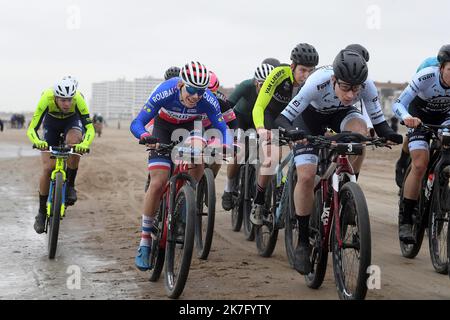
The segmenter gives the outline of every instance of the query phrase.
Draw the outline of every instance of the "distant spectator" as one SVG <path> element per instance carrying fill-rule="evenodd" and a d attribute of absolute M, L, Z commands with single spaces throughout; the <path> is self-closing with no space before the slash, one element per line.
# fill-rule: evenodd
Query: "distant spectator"
<path fill-rule="evenodd" d="M 4 128 L 4 125 L 2 120 L 0 118 L 0 132 L 3 132 Z"/>

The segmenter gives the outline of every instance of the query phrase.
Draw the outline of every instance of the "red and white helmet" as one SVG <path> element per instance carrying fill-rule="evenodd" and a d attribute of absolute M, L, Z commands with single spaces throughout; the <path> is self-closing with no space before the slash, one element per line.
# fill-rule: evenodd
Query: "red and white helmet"
<path fill-rule="evenodd" d="M 204 89 L 208 87 L 210 79 L 210 74 L 206 66 L 198 62 L 191 61 L 183 66 L 180 72 L 180 76 L 182 80 L 186 85 L 200 89 Z"/>
<path fill-rule="evenodd" d="M 212 71 L 210 71 L 210 78 L 208 88 L 211 92 L 215 93 L 218 89 L 220 85 L 219 81 L 216 74 Z"/>

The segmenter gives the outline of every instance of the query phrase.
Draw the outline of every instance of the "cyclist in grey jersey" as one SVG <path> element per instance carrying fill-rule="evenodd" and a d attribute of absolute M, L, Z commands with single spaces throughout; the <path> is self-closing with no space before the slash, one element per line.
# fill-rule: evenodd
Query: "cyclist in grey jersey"
<path fill-rule="evenodd" d="M 407 137 L 403 143 L 402 151 L 398 160 L 395 166 L 395 182 L 400 189 L 402 187 L 404 175 L 410 161 L 408 144 L 410 143 Z M 437 55 L 434 57 L 427 58 L 417 69 L 416 74 L 418 74 L 424 69 L 428 67 L 439 67 L 440 65 L 438 58 L 439 55 L 443 56 L 450 46 L 450 45 L 443 45 L 440 49 Z M 410 104 L 412 109 L 416 110 L 418 106 L 426 104 L 419 96 L 412 100 Z M 407 108 L 411 107 L 405 102 L 402 104 Z M 407 98 L 406 94 L 404 98 Z M 416 81 L 419 82 L 418 78 Z"/>
<path fill-rule="evenodd" d="M 289 128 L 296 117 L 302 115 L 308 129 L 314 135 L 319 135 L 324 133 L 326 126 L 337 132 L 344 131 L 352 131 L 365 135 L 367 131 L 367 126 L 360 111 L 353 106 L 359 100 L 363 100 L 375 130 L 380 137 L 384 137 L 395 143 L 401 143 L 402 136 L 397 134 L 390 128 L 385 119 L 378 98 L 378 93 L 373 81 L 367 79 L 367 64 L 363 57 L 354 51 L 344 49 L 337 55 L 332 67 L 325 67 L 318 70 L 309 77 L 297 95 L 281 113 L 277 120 L 278 125 L 285 128 Z M 314 183 L 318 160 L 317 150 L 309 144 L 305 145 L 298 143 L 294 149 L 294 153 L 298 179 L 294 192 L 294 201 L 299 228 L 299 245 L 295 252 L 294 266 L 297 271 L 303 274 L 308 274 L 311 268 L 309 257 L 310 252 L 309 235 L 309 219 L 313 206 L 314 192 Z M 351 161 L 356 174 L 358 175 L 364 156 L 359 156 Z"/>
<path fill-rule="evenodd" d="M 434 66 L 425 68 L 419 71 L 413 78 L 409 85 L 402 93 L 392 108 L 394 113 L 398 119 L 404 122 L 406 126 L 410 128 L 408 134 L 408 146 L 412 161 L 411 170 L 404 183 L 403 193 L 404 197 L 403 204 L 401 204 L 400 219 L 399 238 L 406 243 L 414 243 L 414 238 L 412 230 L 412 214 L 416 207 L 420 189 L 420 183 L 428 165 L 429 159 L 429 142 L 430 136 L 418 127 L 421 122 L 437 125 L 441 124 L 446 125 L 450 124 L 450 45 L 444 45 L 438 53 L 439 68 Z M 401 185 L 402 181 L 398 177 L 400 173 L 404 174 L 404 168 L 406 167 L 405 152 L 403 149 L 402 154 L 396 166 L 396 176 L 397 184 Z"/>

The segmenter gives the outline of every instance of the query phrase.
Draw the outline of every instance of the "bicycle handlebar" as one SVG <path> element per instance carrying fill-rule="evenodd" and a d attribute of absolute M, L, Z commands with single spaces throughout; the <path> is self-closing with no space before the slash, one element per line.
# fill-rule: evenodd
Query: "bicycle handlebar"
<path fill-rule="evenodd" d="M 60 156 L 69 155 L 73 155 L 82 156 L 82 154 L 75 152 L 73 147 L 65 146 L 49 146 L 47 150 L 39 150 L 42 152 L 53 153 L 51 154 L 58 155 L 62 155 Z M 33 144 L 32 148 L 34 149 L 38 149 L 36 145 Z M 86 149 L 88 150 L 84 153 L 89 153 L 90 151 L 90 149 Z"/>
<path fill-rule="evenodd" d="M 319 136 L 309 135 L 305 134 L 303 130 L 287 130 L 283 128 L 279 128 L 280 132 L 280 136 L 284 139 L 290 141 L 306 140 L 316 147 L 329 148 L 333 149 L 336 148 L 340 145 L 357 144 L 361 144 L 364 142 L 369 142 L 364 145 L 372 145 L 376 147 L 389 147 L 386 143 L 386 138 L 374 138 L 365 136 L 359 133 L 347 131 L 342 132 L 328 137 L 324 136 Z"/>

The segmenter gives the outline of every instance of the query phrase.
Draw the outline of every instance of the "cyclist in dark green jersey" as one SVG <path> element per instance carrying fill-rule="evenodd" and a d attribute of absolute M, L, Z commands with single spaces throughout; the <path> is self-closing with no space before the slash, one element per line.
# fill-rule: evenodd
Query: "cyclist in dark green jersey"
<path fill-rule="evenodd" d="M 237 122 L 238 129 L 245 131 L 251 129 L 255 129 L 253 124 L 252 113 L 253 107 L 263 83 L 266 78 L 274 68 L 274 66 L 270 64 L 261 64 L 255 71 L 253 78 L 242 81 L 234 90 L 228 99 L 228 101 L 233 107 Z M 227 168 L 227 180 L 222 198 L 222 207 L 227 211 L 232 209 L 232 190 L 235 178 L 236 178 L 239 167 L 237 164 L 229 164 Z M 273 58 L 263 60 L 272 63 L 276 63 L 277 60 Z"/>

